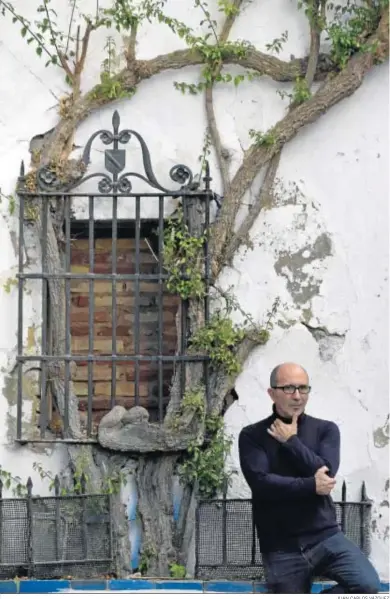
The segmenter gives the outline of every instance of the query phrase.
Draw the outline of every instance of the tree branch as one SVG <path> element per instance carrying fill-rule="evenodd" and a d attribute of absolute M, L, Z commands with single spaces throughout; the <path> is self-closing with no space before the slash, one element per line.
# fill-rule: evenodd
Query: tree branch
<path fill-rule="evenodd" d="M 328 79 L 315 95 L 300 105 L 296 107 L 277 123 L 271 130 L 275 142 L 271 145 L 252 145 L 232 181 L 229 193 L 224 200 L 218 220 L 215 225 L 211 239 L 211 251 L 213 258 L 212 268 L 214 278 L 218 275 L 225 262 L 225 252 L 234 229 L 235 221 L 241 203 L 241 199 L 251 185 L 263 166 L 282 150 L 283 146 L 290 140 L 305 126 L 315 121 L 337 103 L 351 95 L 359 88 L 363 81 L 365 76 L 378 59 L 382 60 L 389 54 L 388 13 L 384 12 L 376 32 L 366 41 L 373 49 L 369 52 L 362 52 L 352 57 L 345 68 L 335 76 Z"/>
<path fill-rule="evenodd" d="M 127 46 L 125 52 L 127 67 L 130 70 L 134 68 L 134 64 L 136 59 L 136 42 L 138 27 L 138 22 L 133 22 L 130 28 L 130 34 Z"/>
<path fill-rule="evenodd" d="M 228 194 L 230 183 L 229 168 L 227 159 L 225 155 L 221 138 L 218 128 L 214 109 L 213 98 L 213 83 L 220 73 L 223 65 L 220 61 L 213 70 L 211 83 L 206 87 L 205 94 L 205 107 L 206 115 L 210 137 L 216 153 L 217 161 L 221 176 L 222 182 L 222 195 Z M 217 46 L 226 42 L 229 36 L 230 32 L 243 0 L 234 0 L 233 4 L 235 9 L 226 19 L 219 38 L 212 24 L 213 32 L 216 38 L 216 42 Z M 203 5 L 200 5 L 204 11 Z"/>

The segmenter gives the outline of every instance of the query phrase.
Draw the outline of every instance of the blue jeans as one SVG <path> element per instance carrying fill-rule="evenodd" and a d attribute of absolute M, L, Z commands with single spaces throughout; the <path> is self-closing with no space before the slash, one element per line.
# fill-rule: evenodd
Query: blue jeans
<path fill-rule="evenodd" d="M 287 594 L 310 593 L 314 577 L 322 577 L 336 582 L 336 586 L 321 592 L 335 594 L 352 593 L 379 594 L 380 581 L 377 573 L 370 562 L 356 545 L 347 539 L 343 533 L 339 532 L 307 550 L 298 550 L 294 552 L 275 551 L 262 555 L 267 584 L 270 593 L 283 593 Z"/>

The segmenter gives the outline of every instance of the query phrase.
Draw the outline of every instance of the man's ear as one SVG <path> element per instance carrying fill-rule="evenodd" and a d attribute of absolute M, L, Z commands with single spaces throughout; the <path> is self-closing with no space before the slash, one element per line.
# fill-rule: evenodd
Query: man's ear
<path fill-rule="evenodd" d="M 268 394 L 273 402 L 274 402 L 273 391 L 275 391 L 271 388 L 268 388 L 267 393 L 268 391 Z"/>

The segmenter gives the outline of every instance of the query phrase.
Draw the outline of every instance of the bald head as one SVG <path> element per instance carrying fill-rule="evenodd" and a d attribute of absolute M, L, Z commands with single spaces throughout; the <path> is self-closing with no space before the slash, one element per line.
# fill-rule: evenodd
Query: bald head
<path fill-rule="evenodd" d="M 282 379 L 288 378 L 291 376 L 300 375 L 304 374 L 307 378 L 308 382 L 308 375 L 305 369 L 301 366 L 297 364 L 293 363 L 283 363 L 276 366 L 272 371 L 270 377 L 270 387 L 272 388 L 278 386 L 279 379 L 284 378 Z"/>

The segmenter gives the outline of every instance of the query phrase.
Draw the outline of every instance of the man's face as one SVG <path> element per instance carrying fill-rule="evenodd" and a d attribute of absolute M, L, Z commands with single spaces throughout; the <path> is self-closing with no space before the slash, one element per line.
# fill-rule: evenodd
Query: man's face
<path fill-rule="evenodd" d="M 291 418 L 295 414 L 299 415 L 304 412 L 306 404 L 308 400 L 310 390 L 308 377 L 305 371 L 297 365 L 291 364 L 285 364 L 280 367 L 278 371 L 276 388 L 270 388 L 268 392 L 272 400 L 275 404 L 276 409 L 280 416 Z M 292 389 L 297 387 L 301 387 L 301 389 Z"/>

